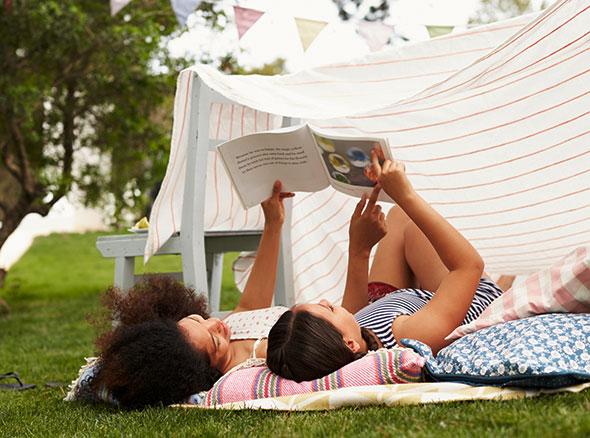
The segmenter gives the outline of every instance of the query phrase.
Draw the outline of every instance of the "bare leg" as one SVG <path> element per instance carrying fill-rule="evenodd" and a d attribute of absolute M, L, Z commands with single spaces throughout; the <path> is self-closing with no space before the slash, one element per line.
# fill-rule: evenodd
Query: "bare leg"
<path fill-rule="evenodd" d="M 411 220 L 407 225 L 404 235 L 404 242 L 405 258 L 420 288 L 435 292 L 443 279 L 449 272 L 433 247 L 426 237 L 422 232 Z"/>
<path fill-rule="evenodd" d="M 415 287 L 415 281 L 411 270 L 406 260 L 405 253 L 405 239 L 404 235 L 407 224 L 412 222 L 410 219 L 400 207 L 393 207 L 389 212 L 386 219 L 388 230 L 386 235 L 379 243 L 370 269 L 369 278 L 369 282 L 376 281 L 386 283 L 401 288 Z"/>
<path fill-rule="evenodd" d="M 508 290 L 512 285 L 515 279 L 515 275 L 501 275 L 496 283 L 500 288 L 504 291 Z"/>

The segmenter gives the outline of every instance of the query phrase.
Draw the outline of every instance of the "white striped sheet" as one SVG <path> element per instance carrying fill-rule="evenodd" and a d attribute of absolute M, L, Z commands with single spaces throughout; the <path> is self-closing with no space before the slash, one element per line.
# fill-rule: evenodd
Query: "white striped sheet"
<path fill-rule="evenodd" d="M 526 273 L 543 267 L 571 249 L 572 237 L 577 234 L 579 241 L 590 240 L 584 221 L 590 211 L 588 139 L 588 80 L 590 20 L 586 1 L 560 1 L 526 27 L 524 18 L 512 29 L 498 30 L 507 23 L 493 24 L 494 30 L 460 36 L 452 35 L 403 49 L 377 53 L 347 64 L 327 66 L 283 77 L 225 77 L 204 67 L 195 68 L 211 86 L 239 102 L 266 111 L 304 117 L 318 125 L 344 126 L 331 132 L 367 134 L 373 131 L 387 132 L 395 157 L 406 161 L 409 176 L 419 192 L 482 250 L 487 272 Z M 325 296 L 336 301 L 341 298 L 344 283 L 348 216 L 357 200 L 340 201 L 346 197 L 329 189 L 317 194 L 298 193 L 294 201 L 292 237 L 296 296 L 299 302 Z M 218 194 L 223 208 L 214 222 L 216 226 L 238 228 L 248 223 L 257 212 L 239 212 L 230 190 L 227 195 Z M 438 78 L 436 71 L 457 71 L 445 80 Z M 478 49 L 488 46 L 498 46 L 484 55 Z M 231 136 L 242 135 L 232 123 Z M 230 135 L 220 127 L 218 135 Z"/>
<path fill-rule="evenodd" d="M 577 12 L 583 8 L 579 7 L 583 2 L 577 2 L 572 11 L 567 9 L 567 4 L 573 3 L 566 0 L 557 2 L 537 19 L 528 24 L 502 44 L 473 64 L 462 70 L 445 81 L 425 90 L 408 101 L 415 102 L 428 98 L 432 99 L 445 93 L 453 92 L 458 88 L 464 87 L 470 83 L 474 83 L 487 73 L 493 69 L 498 69 L 499 64 L 504 62 L 516 53 L 524 53 L 528 51 L 527 46 L 545 36 L 556 26 L 562 24 L 568 20 Z M 560 24 L 555 24 L 556 19 Z"/>
<path fill-rule="evenodd" d="M 342 81 L 363 79 L 369 81 L 381 80 L 391 76 L 392 71 L 403 71 L 408 76 L 425 73 L 425 63 L 430 69 L 434 68 L 449 72 L 455 71 L 472 62 L 487 52 L 483 49 L 495 46 L 525 24 L 532 17 L 520 17 L 511 21 L 509 27 L 504 23 L 496 23 L 477 31 L 454 35 L 452 39 L 437 39 L 369 55 L 363 59 L 356 62 L 318 68 L 289 75 L 266 78 L 246 76 L 226 77 L 206 66 L 197 66 L 193 68 L 212 86 L 236 101 L 249 106 L 258 107 L 263 101 L 267 112 L 287 114 L 295 117 L 310 118 L 318 118 L 324 115 L 334 116 L 334 110 L 346 115 L 358 112 L 358 96 L 369 96 L 371 100 L 365 101 L 366 109 L 378 108 L 416 93 L 425 87 L 440 82 L 447 75 L 433 76 L 430 81 L 424 77 L 390 81 L 386 86 L 376 88 L 369 82 L 355 84 L 355 91 L 351 95 L 349 86 L 343 87 Z M 328 84 L 313 84 L 296 86 L 296 93 L 282 85 L 328 79 L 333 80 Z M 331 103 L 330 98 L 339 100 L 337 110 Z"/>

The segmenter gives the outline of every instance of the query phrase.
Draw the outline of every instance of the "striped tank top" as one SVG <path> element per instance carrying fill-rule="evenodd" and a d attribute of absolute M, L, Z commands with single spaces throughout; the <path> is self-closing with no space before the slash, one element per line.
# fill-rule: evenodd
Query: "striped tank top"
<path fill-rule="evenodd" d="M 400 315 L 412 315 L 422 308 L 435 294 L 427 290 L 408 288 L 397 290 L 365 307 L 355 314 L 355 318 L 361 327 L 372 330 L 386 348 L 397 346 L 392 330 L 393 321 Z M 472 322 L 485 310 L 490 303 L 502 294 L 502 290 L 491 280 L 482 278 L 477 289 L 470 307 L 462 324 Z"/>

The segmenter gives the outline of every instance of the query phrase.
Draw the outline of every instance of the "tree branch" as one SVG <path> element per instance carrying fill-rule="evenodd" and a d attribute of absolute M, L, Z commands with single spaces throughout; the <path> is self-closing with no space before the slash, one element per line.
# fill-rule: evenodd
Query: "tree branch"
<path fill-rule="evenodd" d="M 8 142 L 4 142 L 0 150 L 2 153 L 2 160 L 6 168 L 11 175 L 20 182 L 22 183 L 22 174 L 21 170 L 14 160 L 14 156 L 8 153 Z"/>
<path fill-rule="evenodd" d="M 63 108 L 63 138 L 62 145 L 64 149 L 64 154 L 62 168 L 62 177 L 57 192 L 58 194 L 63 195 L 69 190 L 71 179 L 71 174 L 73 162 L 73 153 L 75 137 L 74 133 L 75 125 L 75 110 L 76 100 L 75 96 L 76 86 L 76 82 L 72 80 L 68 80 L 66 88 L 66 93 L 65 102 Z"/>
<path fill-rule="evenodd" d="M 19 128 L 16 122 L 12 119 L 11 125 L 17 148 L 21 165 L 22 176 L 20 180 L 26 193 L 31 196 L 35 193 L 36 186 L 33 175 L 32 175 L 28 158 L 23 138 Z"/>

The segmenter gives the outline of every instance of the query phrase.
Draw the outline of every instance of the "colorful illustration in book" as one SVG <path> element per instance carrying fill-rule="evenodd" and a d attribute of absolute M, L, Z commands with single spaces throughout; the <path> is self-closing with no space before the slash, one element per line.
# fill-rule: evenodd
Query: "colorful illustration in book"
<path fill-rule="evenodd" d="M 323 160 L 326 167 L 331 178 L 337 182 L 349 185 L 356 186 L 370 187 L 374 186 L 373 176 L 370 171 L 371 155 L 371 150 L 376 148 L 381 162 L 384 158 L 379 144 L 371 140 L 358 140 L 352 141 L 349 139 L 329 139 L 314 133 L 313 137 L 316 141 Z"/>
<path fill-rule="evenodd" d="M 339 172 L 344 173 L 349 173 L 351 169 L 350 163 L 345 158 L 338 154 L 334 153 L 328 155 L 329 161 L 333 168 Z"/>
<path fill-rule="evenodd" d="M 366 154 L 363 150 L 357 147 L 350 147 L 347 152 L 347 156 L 351 164 L 356 167 L 364 168 L 370 165 L 370 156 Z"/>
<path fill-rule="evenodd" d="M 334 179 L 338 181 L 346 184 L 350 184 L 350 181 L 346 176 L 339 172 L 335 171 L 334 170 L 331 174 Z"/>
<path fill-rule="evenodd" d="M 335 148 L 334 142 L 330 139 L 329 139 L 315 135 L 314 136 L 318 144 L 323 151 L 325 151 L 329 153 L 334 153 L 336 149 Z"/>

